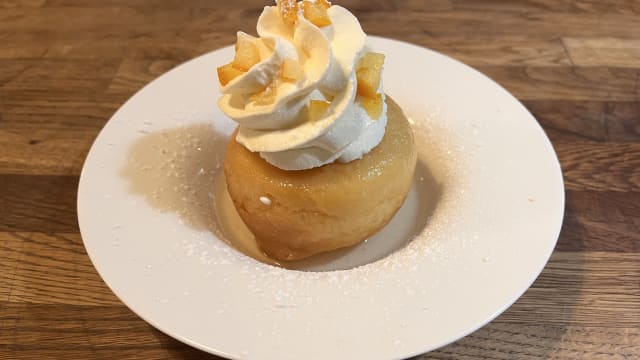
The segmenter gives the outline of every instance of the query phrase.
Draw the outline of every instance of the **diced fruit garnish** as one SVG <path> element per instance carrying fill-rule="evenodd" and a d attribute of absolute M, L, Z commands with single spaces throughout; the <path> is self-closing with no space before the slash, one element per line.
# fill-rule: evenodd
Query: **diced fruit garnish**
<path fill-rule="evenodd" d="M 267 105 L 274 102 L 276 97 L 276 88 L 273 84 L 266 87 L 263 91 L 253 94 L 249 99 L 254 102 L 258 105 Z"/>
<path fill-rule="evenodd" d="M 329 9 L 327 8 L 331 7 L 331 2 L 327 0 L 316 0 L 316 3 L 322 6 L 326 9 Z"/>
<path fill-rule="evenodd" d="M 318 3 L 309 1 L 305 1 L 302 3 L 303 9 L 304 17 L 310 21 L 310 22 L 319 27 L 330 25 L 331 21 L 328 15 L 326 7 Z"/>
<path fill-rule="evenodd" d="M 330 105 L 330 102 L 321 100 L 311 100 L 308 108 L 309 110 L 309 119 L 312 121 L 316 121 L 320 119 L 327 111 Z"/>
<path fill-rule="evenodd" d="M 281 77 L 285 80 L 290 81 L 296 81 L 301 77 L 302 73 L 302 68 L 299 62 L 293 59 L 284 59 L 282 63 L 281 73 Z"/>
<path fill-rule="evenodd" d="M 372 97 L 376 96 L 380 83 L 382 67 L 384 63 L 385 55 L 371 52 L 366 52 L 359 61 L 356 71 L 357 81 L 357 94 L 367 97 Z"/>
<path fill-rule="evenodd" d="M 236 50 L 234 59 L 232 63 L 234 67 L 240 70 L 247 71 L 254 65 L 260 61 L 259 51 L 255 45 L 249 40 L 242 40 L 238 39 L 236 46 Z"/>
<path fill-rule="evenodd" d="M 381 116 L 383 108 L 383 103 L 382 96 L 379 92 L 372 97 L 364 97 L 362 96 L 358 97 L 358 100 L 371 118 L 376 121 Z"/>
<path fill-rule="evenodd" d="M 217 72 L 220 84 L 223 86 L 227 85 L 231 80 L 244 73 L 244 72 L 240 70 L 235 68 L 232 63 L 217 68 Z"/>
<path fill-rule="evenodd" d="M 297 0 L 278 0 L 277 2 L 278 8 L 283 19 L 285 23 L 289 25 L 293 25 L 296 23 L 297 19 L 298 5 Z"/>

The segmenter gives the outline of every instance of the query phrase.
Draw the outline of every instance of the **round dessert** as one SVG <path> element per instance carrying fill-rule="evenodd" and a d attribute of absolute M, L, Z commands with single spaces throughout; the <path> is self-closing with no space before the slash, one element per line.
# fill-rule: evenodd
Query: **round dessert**
<path fill-rule="evenodd" d="M 325 0 L 277 0 L 275 6 L 265 6 L 256 26 L 258 37 L 238 31 L 233 61 L 217 69 L 222 95 L 218 102 L 220 109 L 239 125 L 227 148 L 224 167 L 229 193 L 238 212 L 266 254 L 277 260 L 296 260 L 319 253 L 357 244 L 376 232 L 390 220 L 402 204 L 410 188 L 416 163 L 416 155 L 411 128 L 401 110 L 384 92 L 382 77 L 385 55 L 371 51 L 366 45 L 366 37 L 356 17 L 346 9 Z"/>
<path fill-rule="evenodd" d="M 248 150 L 236 141 L 234 133 L 228 145 L 224 163 L 224 169 L 229 193 L 240 216 L 256 237 L 259 245 L 268 256 L 280 260 L 297 260 L 319 253 L 357 244 L 378 231 L 387 224 L 402 204 L 411 186 L 417 158 L 412 131 L 404 114 L 397 104 L 387 96 L 387 124 L 383 139 L 376 147 L 360 159 L 345 163 L 335 162 L 307 170 L 283 170 L 268 163 L 257 153 Z"/>

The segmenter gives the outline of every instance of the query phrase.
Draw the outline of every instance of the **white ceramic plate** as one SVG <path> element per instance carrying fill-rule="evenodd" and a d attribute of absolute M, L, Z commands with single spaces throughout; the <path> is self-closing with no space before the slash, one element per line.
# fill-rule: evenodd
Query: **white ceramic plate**
<path fill-rule="evenodd" d="M 170 336 L 205 351 L 231 358 L 277 359 L 402 358 L 432 350 L 465 336 L 503 312 L 530 286 L 545 265 L 555 245 L 563 218 L 564 194 L 560 168 L 552 146 L 535 119 L 513 96 L 488 78 L 465 65 L 427 49 L 387 39 L 370 37 L 370 48 L 387 54 L 384 77 L 386 91 L 403 107 L 412 120 L 421 157 L 415 183 L 406 204 L 386 229 L 359 247 L 289 266 L 305 270 L 347 269 L 339 271 L 299 271 L 267 265 L 243 254 L 259 257 L 251 238 L 229 206 L 220 177 L 224 148 L 234 124 L 217 109 L 218 87 L 214 69 L 232 58 L 231 47 L 215 51 L 181 65 L 144 87 L 113 116 L 93 144 L 82 173 L 78 197 L 79 223 L 86 248 L 99 273 L 117 296 L 139 316 Z"/>

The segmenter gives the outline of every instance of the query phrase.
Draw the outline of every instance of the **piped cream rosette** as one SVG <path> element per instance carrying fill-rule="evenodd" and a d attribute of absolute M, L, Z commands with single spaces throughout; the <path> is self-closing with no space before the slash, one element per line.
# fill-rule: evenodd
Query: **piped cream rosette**
<path fill-rule="evenodd" d="M 266 6 L 258 21 L 257 28 L 258 38 L 239 32 L 234 61 L 218 69 L 223 94 L 218 103 L 223 112 L 240 124 L 236 140 L 252 152 L 259 152 L 262 158 L 273 165 L 286 170 L 299 170 L 312 168 L 336 161 L 347 162 L 360 158 L 382 141 L 386 124 L 386 107 L 380 74 L 384 57 L 378 54 L 368 53 L 363 57 L 366 37 L 357 19 L 345 8 L 322 1 L 315 2 L 307 1 L 299 2 L 282 0 L 277 6 Z"/>

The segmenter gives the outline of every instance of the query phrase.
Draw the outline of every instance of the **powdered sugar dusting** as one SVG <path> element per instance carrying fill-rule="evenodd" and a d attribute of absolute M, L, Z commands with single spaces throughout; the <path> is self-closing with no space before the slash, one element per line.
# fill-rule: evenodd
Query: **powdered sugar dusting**
<path fill-rule="evenodd" d="M 440 113 L 422 110 L 410 113 L 421 166 L 428 168 L 431 181 L 426 181 L 424 173 L 416 174 L 416 186 L 432 186 L 434 182 L 441 192 L 437 205 L 424 225 L 404 247 L 379 260 L 349 269 L 319 272 L 292 270 L 255 260 L 253 257 L 268 262 L 260 253 L 234 243 L 235 248 L 229 245 L 220 226 L 225 220 L 218 203 L 224 200 L 214 186 L 221 176 L 221 165 L 228 136 L 216 132 L 214 128 L 204 124 L 178 127 L 170 130 L 149 133 L 132 147 L 130 160 L 125 172 L 134 191 L 144 194 L 148 202 L 160 212 L 173 212 L 178 216 L 178 226 L 188 226 L 195 230 L 193 236 L 181 239 L 174 249 L 182 249 L 184 256 L 197 259 L 204 268 L 202 275 L 207 278 L 219 272 L 218 267 L 234 266 L 237 270 L 234 275 L 244 277 L 249 291 L 269 304 L 273 311 L 292 311 L 321 301 L 315 294 L 318 288 L 328 287 L 336 289 L 344 295 L 337 302 L 356 298 L 364 291 L 389 291 L 382 285 L 388 280 L 393 281 L 406 296 L 419 296 L 430 290 L 407 273 L 420 271 L 425 259 L 441 263 L 457 254 L 449 251 L 451 240 L 465 246 L 468 239 L 444 239 L 444 235 L 457 226 L 456 213 L 465 200 L 467 178 L 461 154 L 466 151 L 460 136 L 447 126 Z M 260 199 L 266 206 L 270 198 Z M 436 190 L 425 188 L 427 192 Z"/>

